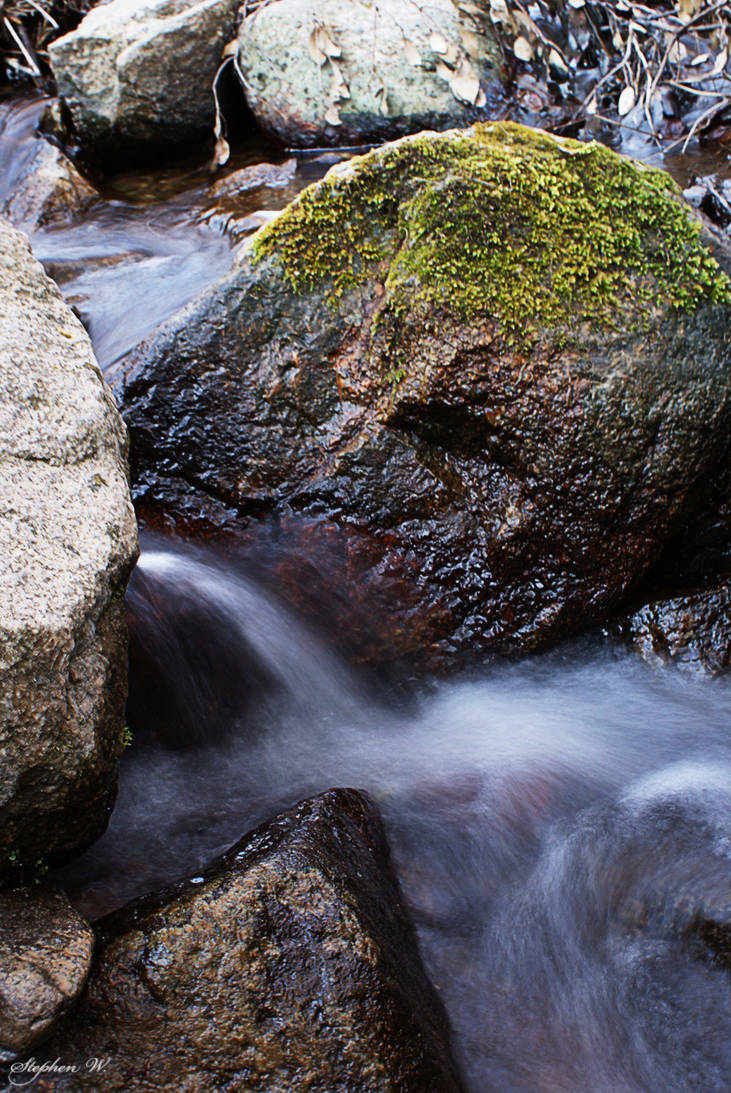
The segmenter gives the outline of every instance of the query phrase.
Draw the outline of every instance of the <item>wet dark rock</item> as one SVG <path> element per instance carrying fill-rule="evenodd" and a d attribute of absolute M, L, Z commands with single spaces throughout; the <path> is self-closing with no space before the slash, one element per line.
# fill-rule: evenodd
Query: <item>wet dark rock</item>
<path fill-rule="evenodd" d="M 249 835 L 199 877 L 131 905 L 97 924 L 100 948 L 80 1007 L 46 1049 L 49 1059 L 59 1055 L 66 1064 L 107 1056 L 112 1061 L 102 1074 L 58 1077 L 53 1089 L 113 1092 L 144 1088 L 294 1093 L 301 1090 L 346 1093 L 435 1093 L 460 1089 L 449 1054 L 445 1019 L 439 1002 L 424 973 L 388 860 L 388 850 L 374 804 L 354 790 L 335 790 L 304 802 Z"/>
<path fill-rule="evenodd" d="M 301 558 L 329 543 L 332 627 L 346 644 L 360 644 L 339 599 L 368 606 L 373 628 L 360 652 L 374 662 L 403 656 L 426 667 L 487 650 L 515 652 L 541 647 L 605 615 L 640 577 L 684 520 L 708 469 L 717 465 L 728 441 L 731 292 L 669 176 L 634 165 L 597 145 L 586 146 L 513 126 L 494 125 L 453 134 L 422 134 L 336 167 L 256 236 L 238 266 L 117 367 L 112 379 L 132 433 L 137 499 L 149 509 L 157 504 L 175 519 L 184 483 L 204 511 L 208 495 L 215 524 L 235 510 L 232 526 L 247 533 L 262 520 L 277 530 L 280 552 L 296 537 Z M 311 587 L 289 568 L 293 599 L 308 600 Z"/>
<path fill-rule="evenodd" d="M 643 606 L 628 619 L 625 625 L 629 637 L 642 658 L 653 664 L 673 663 L 688 669 L 715 675 L 727 672 L 731 666 L 731 580 L 726 579 L 715 586 L 692 594 L 654 601 Z"/>
<path fill-rule="evenodd" d="M 98 199 L 98 192 L 80 173 L 69 158 L 54 145 L 42 138 L 35 138 L 22 156 L 22 174 L 12 167 L 15 177 L 7 195 L 0 205 L 0 214 L 6 217 L 17 227 L 29 232 L 78 217 Z"/>
<path fill-rule="evenodd" d="M 682 593 L 691 593 L 731 575 L 731 451 L 726 451 L 719 466 L 712 470 L 696 492 L 691 511 L 668 542 L 656 564 L 652 568 L 642 586 L 644 600 L 667 598 Z"/>
<path fill-rule="evenodd" d="M 261 206 L 268 198 L 276 208 L 280 209 L 296 195 L 303 185 L 302 181 L 296 181 L 297 161 L 291 158 L 280 164 L 262 163 L 236 170 L 213 184 L 210 189 L 209 203 L 201 215 L 201 221 L 228 233 L 234 239 L 249 234 L 271 220 L 275 213 L 271 210 L 262 210 Z"/>
<path fill-rule="evenodd" d="M 62 892 L 43 886 L 0 891 L 0 1057 L 6 1059 L 25 1054 L 47 1038 L 81 993 L 91 965 L 95 936 L 87 922 L 74 910 Z"/>

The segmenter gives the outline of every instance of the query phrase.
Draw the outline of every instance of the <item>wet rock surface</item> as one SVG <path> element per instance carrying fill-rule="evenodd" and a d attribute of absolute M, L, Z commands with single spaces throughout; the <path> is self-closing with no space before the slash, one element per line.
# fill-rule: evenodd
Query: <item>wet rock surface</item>
<path fill-rule="evenodd" d="M 677 596 L 648 603 L 632 615 L 625 624 L 626 633 L 643 659 L 654 664 L 675 664 L 687 669 L 718 675 L 726 673 L 731 666 L 731 580 L 725 579 L 715 586 L 690 594 Z"/>
<path fill-rule="evenodd" d="M 490 650 L 523 651 L 546 644 L 606 614 L 657 555 L 684 518 L 692 493 L 726 447 L 729 418 L 729 287 L 667 176 L 632 164 L 597 145 L 584 146 L 513 126 L 487 126 L 461 133 L 412 137 L 334 169 L 254 238 L 252 249 L 235 270 L 168 323 L 115 370 L 112 380 L 133 435 L 133 462 L 138 500 L 185 521 L 193 510 L 246 535 L 266 523 L 280 550 L 302 559 L 309 550 L 329 554 L 332 586 L 345 591 L 330 604 L 340 640 L 353 643 L 367 660 L 418 656 L 423 667 Z M 353 634 L 349 610 L 366 603 L 376 633 Z M 305 601 L 311 589 L 290 565 L 284 581 Z"/>
<path fill-rule="evenodd" d="M 7 1059 L 25 1054 L 50 1035 L 54 1027 L 72 1006 L 82 990 L 91 965 L 94 942 L 93 930 L 61 892 L 41 885 L 0 891 L 0 1057 Z"/>
<path fill-rule="evenodd" d="M 131 5 L 125 0 L 113 0 L 93 8 L 74 31 L 49 44 L 49 56 L 60 97 L 82 142 L 103 154 L 119 151 L 120 141 L 131 147 L 152 142 L 174 144 L 210 133 L 215 114 L 212 86 L 224 46 L 234 35 L 238 0 L 149 0 Z"/>
<path fill-rule="evenodd" d="M 31 144 L 29 156 L 25 156 L 19 170 L 15 163 L 8 167 L 15 177 L 4 184 L 5 199 L 0 204 L 0 214 L 25 231 L 32 232 L 56 223 L 62 223 L 77 217 L 88 209 L 99 198 L 96 190 L 80 173 L 69 158 L 49 141 L 39 137 Z"/>
<path fill-rule="evenodd" d="M 273 4 L 265 4 L 243 21 L 239 34 L 238 65 L 248 103 L 261 126 L 288 146 L 346 145 L 386 139 L 427 128 L 443 129 L 472 122 L 486 101 L 485 91 L 499 82 L 499 50 L 488 22 L 480 22 L 448 0 L 432 0 L 428 3 L 394 0 L 382 7 L 362 0 L 280 0 Z"/>
<path fill-rule="evenodd" d="M 34 258 L 25 237 L 0 220 L 0 488 L 4 506 L 0 523 L 0 696 L 0 867 L 66 855 L 91 843 L 105 828 L 115 789 L 126 687 L 126 632 L 123 615 L 124 586 L 137 552 L 137 536 L 126 474 L 126 433 L 110 392 L 99 373 L 88 336 Z"/>
<path fill-rule="evenodd" d="M 59 1055 L 67 1065 L 93 1056 L 112 1059 L 102 1075 L 56 1076 L 54 1090 L 218 1089 L 289 1093 L 298 1090 L 421 1093 L 460 1089 L 447 1048 L 446 1024 L 437 997 L 426 979 L 388 862 L 388 851 L 375 807 L 367 796 L 351 790 L 334 790 L 302 803 L 246 837 L 201 876 L 134 904 L 97 924 L 100 945 L 86 991 L 77 1012 L 45 1049 L 49 1059 Z"/>

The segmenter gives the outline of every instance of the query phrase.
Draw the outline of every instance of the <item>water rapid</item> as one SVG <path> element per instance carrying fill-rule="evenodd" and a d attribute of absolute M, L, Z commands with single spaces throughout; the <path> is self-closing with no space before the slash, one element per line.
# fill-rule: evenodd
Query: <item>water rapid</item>
<path fill-rule="evenodd" d="M 498 664 L 397 700 L 358 676 L 249 573 L 211 552 L 149 542 L 127 594 L 133 645 L 129 717 L 134 741 L 123 760 L 118 803 L 107 834 L 61 877 L 79 906 L 93 916 L 180 875 L 190 875 L 249 829 L 300 798 L 336 785 L 364 788 L 376 798 L 385 821 L 400 882 L 418 930 L 424 960 L 449 1012 L 456 1050 L 470 1093 L 721 1093 L 728 1088 L 731 979 L 714 951 L 714 927 L 731 915 L 729 884 L 731 849 L 731 687 L 728 682 L 701 680 L 671 670 L 653 671 L 628 654 L 596 645 L 576 645 L 518 664 Z"/>

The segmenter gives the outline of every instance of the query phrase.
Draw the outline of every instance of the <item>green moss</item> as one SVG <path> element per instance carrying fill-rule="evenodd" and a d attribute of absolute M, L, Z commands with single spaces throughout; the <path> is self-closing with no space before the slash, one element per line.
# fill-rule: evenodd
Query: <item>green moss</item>
<path fill-rule="evenodd" d="M 625 322 L 628 308 L 639 318 L 667 305 L 690 312 L 703 303 L 731 303 L 731 283 L 699 240 L 700 227 L 680 201 L 678 189 L 666 173 L 638 165 L 597 144 L 582 144 L 512 124 L 478 125 L 460 135 L 422 135 L 395 143 L 354 161 L 307 190 L 279 218 L 256 234 L 254 257 L 279 256 L 291 286 L 301 293 L 326 285 L 334 303 L 347 290 L 370 279 L 384 281 L 392 307 L 409 309 L 420 300 L 443 304 L 467 319 L 483 313 L 498 319 L 507 332 L 520 336 L 536 328 L 586 319 L 610 322 L 621 310 Z"/>

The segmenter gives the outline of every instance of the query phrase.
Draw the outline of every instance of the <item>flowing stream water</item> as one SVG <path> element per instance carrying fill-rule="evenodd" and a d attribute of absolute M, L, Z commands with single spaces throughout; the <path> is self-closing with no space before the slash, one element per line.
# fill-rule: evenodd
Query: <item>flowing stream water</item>
<path fill-rule="evenodd" d="M 417 927 L 423 958 L 449 1013 L 457 1055 L 470 1093 L 727 1093 L 731 1071 L 731 978 L 717 956 L 719 926 L 731 916 L 731 683 L 647 668 L 628 652 L 586 640 L 519 664 L 498 663 L 403 695 L 355 672 L 244 566 L 204 548 L 147 538 L 127 595 L 133 648 L 129 716 L 134 741 L 123 757 L 118 801 L 107 834 L 83 856 L 57 874 L 78 906 L 92 918 L 174 878 L 191 875 L 253 826 L 305 796 L 335 786 L 355 786 L 373 793 L 381 809 L 403 891 Z M 231 265 L 234 247 L 228 213 L 212 206 L 205 165 L 108 180 L 99 201 L 78 221 L 33 232 L 33 246 L 84 319 L 105 367 Z M 0 105 L 0 203 L 21 173 L 43 102 L 35 97 Z M 248 231 L 258 210 L 278 208 L 329 165 L 330 158 L 298 161 L 283 182 L 254 190 L 234 212 Z M 233 160 L 232 170 L 263 157 L 254 146 Z"/>
<path fill-rule="evenodd" d="M 520 664 L 500 664 L 395 701 L 359 677 L 243 570 L 204 549 L 147 542 L 128 595 L 132 635 L 133 745 L 123 760 L 119 799 L 106 836 L 61 875 L 75 902 L 91 916 L 202 866 L 252 827 L 305 796 L 339 785 L 366 789 L 380 805 L 401 884 L 418 930 L 424 960 L 450 1015 L 457 1053 L 473 1093 L 635 1093 L 727 1090 L 731 1059 L 728 1031 L 731 979 L 698 932 L 700 920 L 722 921 L 730 915 L 731 801 L 731 685 L 649 668 L 627 653 L 584 642 Z"/>

